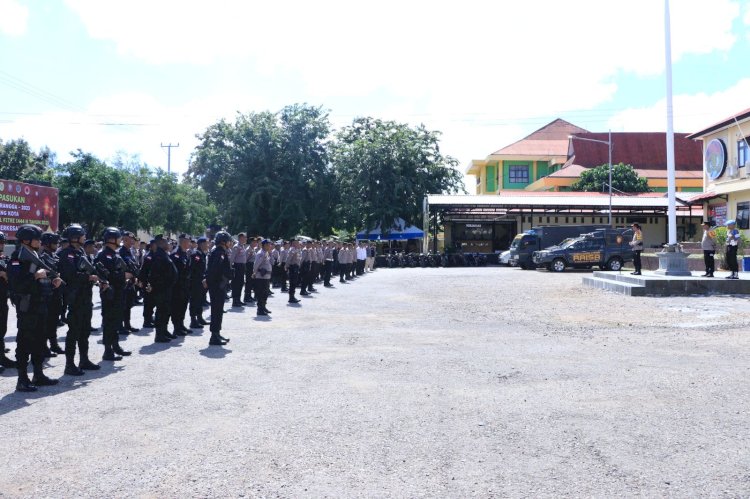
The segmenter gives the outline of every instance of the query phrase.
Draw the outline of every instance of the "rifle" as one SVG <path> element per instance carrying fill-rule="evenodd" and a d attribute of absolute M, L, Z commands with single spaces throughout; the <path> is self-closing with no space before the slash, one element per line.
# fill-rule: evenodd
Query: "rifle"
<path fill-rule="evenodd" d="M 29 250 L 25 245 L 20 245 L 18 256 L 19 261 L 33 264 L 39 269 L 47 270 L 47 278 L 54 280 L 61 276 L 43 261 L 39 257 L 36 252 Z M 63 280 L 62 284 L 65 284 Z"/>
<path fill-rule="evenodd" d="M 80 256 L 79 260 L 78 271 L 85 273 L 90 276 L 91 275 L 96 275 L 99 279 L 100 283 L 104 284 L 109 285 L 108 278 L 108 272 L 101 262 L 94 264 L 85 256 Z"/>

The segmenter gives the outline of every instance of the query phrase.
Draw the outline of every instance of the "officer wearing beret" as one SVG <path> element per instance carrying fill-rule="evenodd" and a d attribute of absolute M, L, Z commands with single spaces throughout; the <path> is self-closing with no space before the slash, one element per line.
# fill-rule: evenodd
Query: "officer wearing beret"
<path fill-rule="evenodd" d="M 51 278 L 47 271 L 22 254 L 27 252 L 38 259 L 37 251 L 41 245 L 42 229 L 31 224 L 23 224 L 16 231 L 17 246 L 10 259 L 8 267 L 9 290 L 17 315 L 17 324 L 16 353 L 18 376 L 16 391 L 32 392 L 37 390 L 37 386 L 46 386 L 58 384 L 58 380 L 48 378 L 43 371 L 46 340 L 44 326 L 48 311 L 48 301 L 52 294 L 52 290 L 60 287 L 63 282 L 59 277 Z M 30 358 L 35 376 L 29 381 L 27 370 Z"/>
<path fill-rule="evenodd" d="M 215 246 L 209 255 L 207 267 L 203 282 L 210 295 L 211 313 L 210 330 L 212 334 L 208 345 L 225 345 L 229 340 L 220 335 L 224 310 L 224 303 L 228 284 L 233 275 L 227 251 L 227 247 L 231 239 L 231 235 L 225 231 L 218 231 L 214 237 Z"/>

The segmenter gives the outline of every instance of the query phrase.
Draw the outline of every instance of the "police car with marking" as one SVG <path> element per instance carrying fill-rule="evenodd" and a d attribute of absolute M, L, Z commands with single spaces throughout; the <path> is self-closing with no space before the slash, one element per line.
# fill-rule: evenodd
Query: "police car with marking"
<path fill-rule="evenodd" d="M 604 270 L 620 271 L 624 263 L 633 260 L 633 251 L 628 242 L 632 239 L 632 229 L 605 229 L 583 234 L 579 237 L 567 240 L 559 245 L 550 247 L 533 253 L 533 261 L 536 267 L 544 267 L 551 271 L 562 272 L 567 268 L 590 269 L 595 265 Z"/>

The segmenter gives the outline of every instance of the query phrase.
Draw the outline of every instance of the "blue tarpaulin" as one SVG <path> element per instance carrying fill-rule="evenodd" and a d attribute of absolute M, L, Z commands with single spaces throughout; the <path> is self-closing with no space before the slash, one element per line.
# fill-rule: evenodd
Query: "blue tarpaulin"
<path fill-rule="evenodd" d="M 424 232 L 415 226 L 407 226 L 404 220 L 400 218 L 395 220 L 393 225 L 385 235 L 381 230 L 380 226 L 368 232 L 364 231 L 357 233 L 356 238 L 359 240 L 398 240 L 419 239 L 424 238 Z"/>

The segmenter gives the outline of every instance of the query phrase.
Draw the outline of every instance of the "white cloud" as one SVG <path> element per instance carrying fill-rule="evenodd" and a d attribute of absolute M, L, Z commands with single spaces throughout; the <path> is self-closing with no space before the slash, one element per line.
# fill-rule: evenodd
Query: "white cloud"
<path fill-rule="evenodd" d="M 172 171 L 182 173 L 186 171 L 190 154 L 198 143 L 195 135 L 222 118 L 232 119 L 238 108 L 261 109 L 266 108 L 266 103 L 259 99 L 242 95 L 219 95 L 192 101 L 178 107 L 166 107 L 148 94 L 136 93 L 124 93 L 98 98 L 91 102 L 84 113 L 54 112 L 27 116 L 8 124 L 0 124 L 0 136 L 5 140 L 24 138 L 35 148 L 46 146 L 58 153 L 58 160 L 64 162 L 69 160 L 68 153 L 79 148 L 105 159 L 111 158 L 119 151 L 140 155 L 141 159 L 153 167 L 167 168 L 167 151 L 160 147 L 161 143 L 181 144 L 179 148 L 172 148 Z"/>
<path fill-rule="evenodd" d="M 29 12 L 28 8 L 16 0 L 0 0 L 0 33 L 11 36 L 22 36 L 26 31 Z"/>
<path fill-rule="evenodd" d="M 750 78 L 745 78 L 726 90 L 710 94 L 703 93 L 675 95 L 673 100 L 674 131 L 690 133 L 695 132 L 747 108 L 747 96 L 750 92 Z M 661 99 L 652 106 L 625 110 L 613 116 L 609 123 L 613 131 L 666 131 L 666 99 Z"/>

